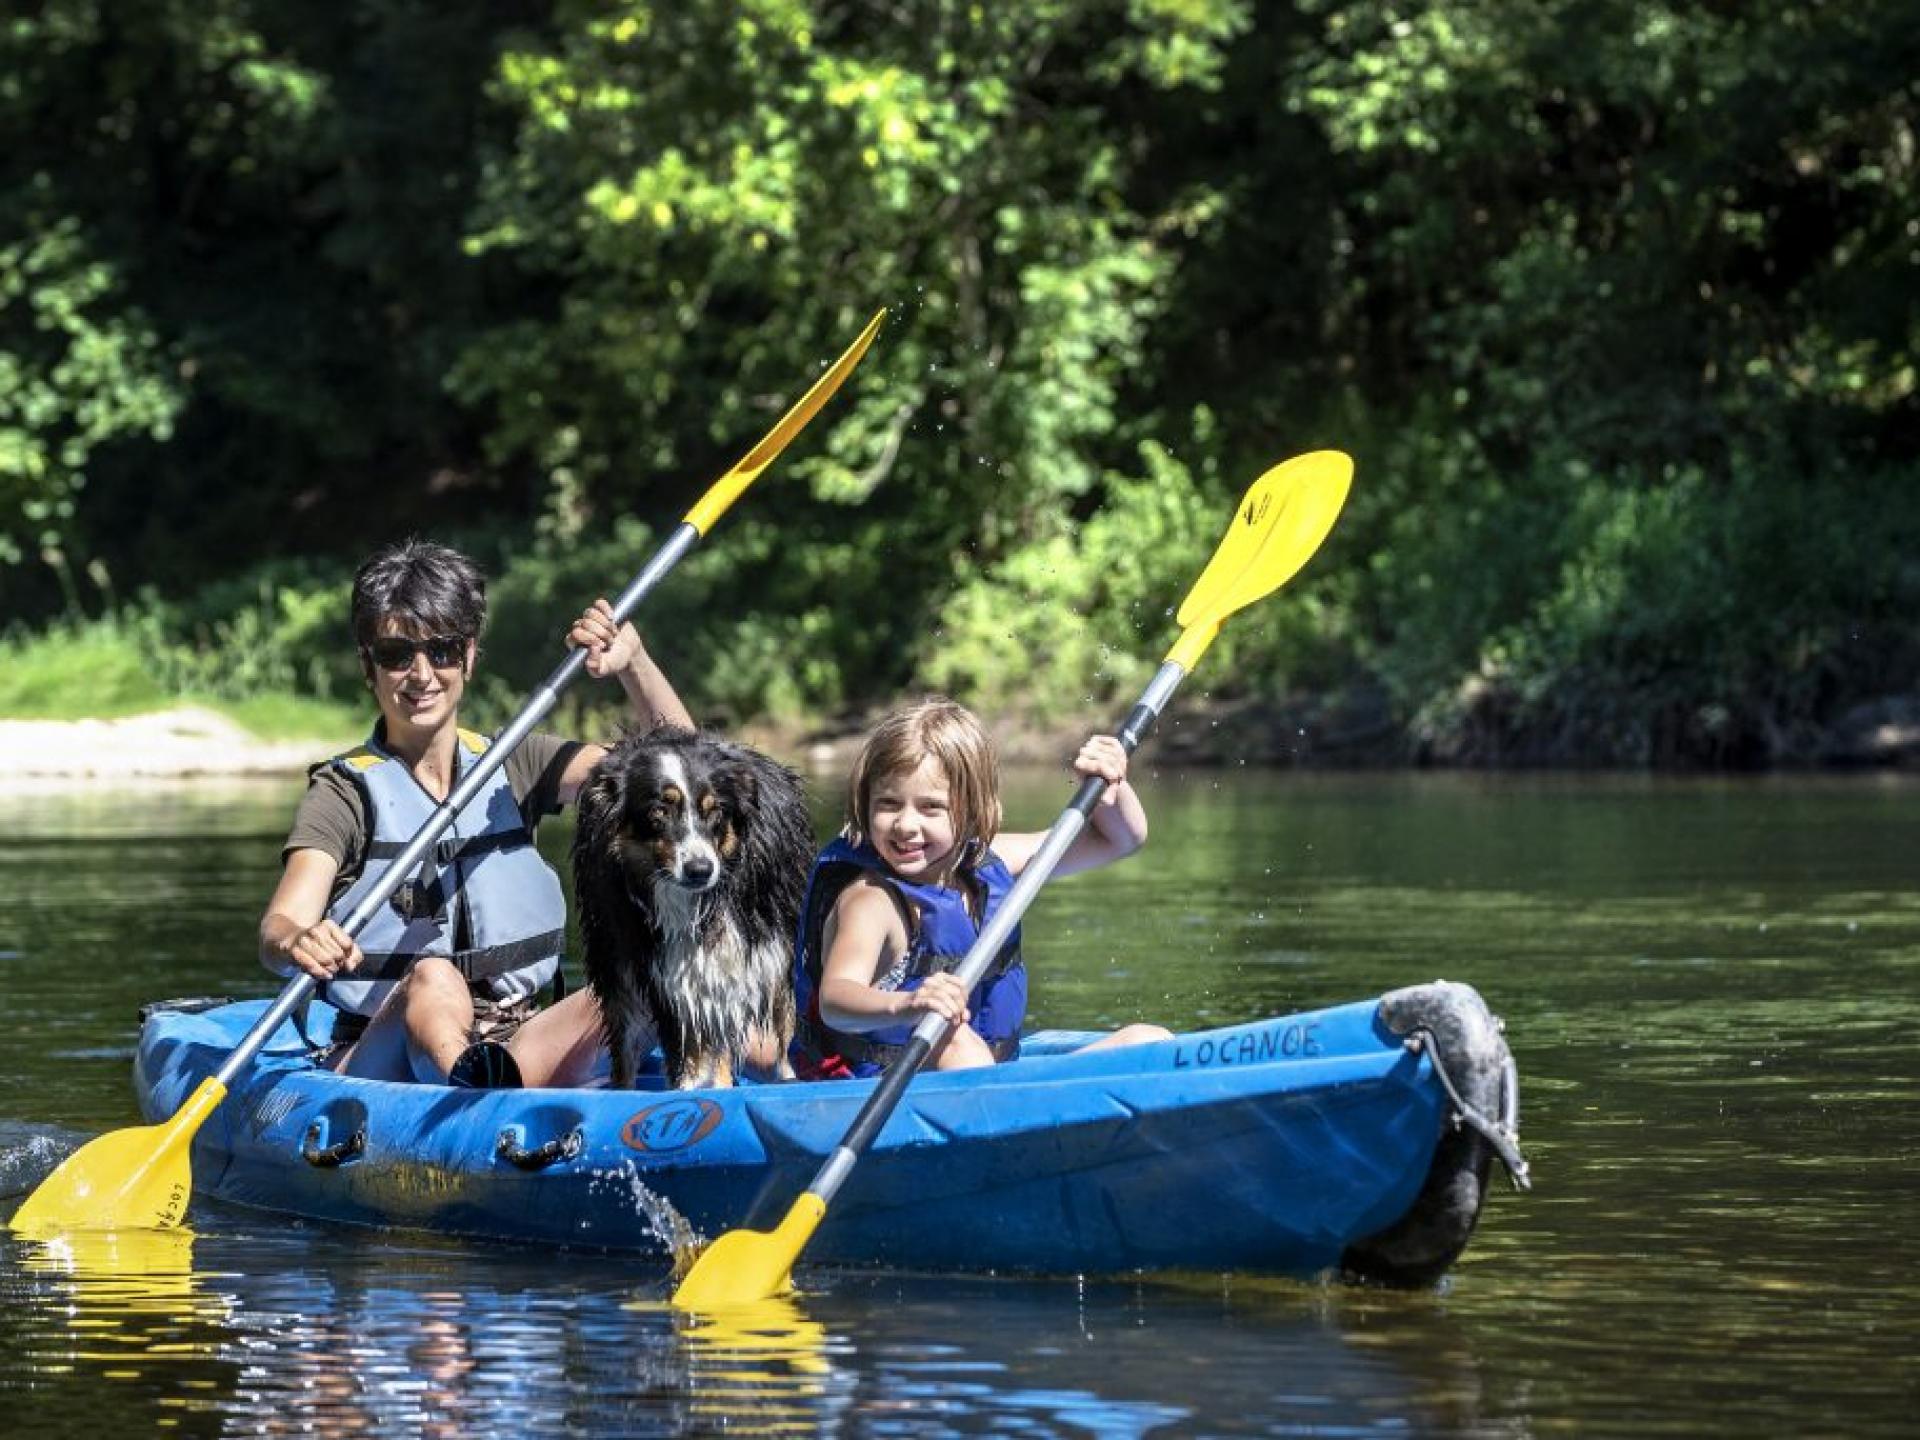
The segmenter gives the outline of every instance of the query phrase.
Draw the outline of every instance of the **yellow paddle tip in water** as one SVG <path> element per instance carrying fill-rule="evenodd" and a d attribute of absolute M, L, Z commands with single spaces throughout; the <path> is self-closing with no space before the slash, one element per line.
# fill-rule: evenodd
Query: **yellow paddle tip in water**
<path fill-rule="evenodd" d="M 792 1290 L 792 1267 L 825 1213 L 826 1203 L 811 1191 L 805 1191 L 797 1199 L 779 1226 L 771 1232 L 736 1230 L 721 1236 L 703 1251 L 676 1288 L 670 1300 L 674 1308 L 699 1312 L 712 1312 L 766 1301 Z"/>
<path fill-rule="evenodd" d="M 103 1134 L 74 1152 L 27 1197 L 8 1224 L 16 1235 L 39 1239 L 75 1231 L 116 1231 L 167 1230 L 180 1224 L 191 1196 L 190 1144 L 201 1123 L 226 1094 L 225 1087 L 211 1077 L 202 1082 L 170 1119 L 158 1125 L 131 1128 Z"/>
<path fill-rule="evenodd" d="M 146 1276 L 194 1276 L 194 1247 L 198 1237 L 190 1227 L 181 1225 L 167 1229 L 74 1230 L 30 1240 L 30 1249 L 23 1246 L 24 1262 L 31 1268 L 50 1270 L 55 1269 L 102 1278 Z"/>

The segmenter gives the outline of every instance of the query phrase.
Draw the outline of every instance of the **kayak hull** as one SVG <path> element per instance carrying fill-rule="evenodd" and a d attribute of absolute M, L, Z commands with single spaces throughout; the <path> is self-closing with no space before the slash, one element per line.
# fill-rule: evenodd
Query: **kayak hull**
<path fill-rule="evenodd" d="M 1431 1181 L 1454 1107 L 1426 1048 L 1409 1047 L 1377 1000 L 1268 1019 L 1125 1049 L 1065 1054 L 1090 1037 L 1054 1032 L 1029 1038 L 1020 1061 L 988 1069 L 919 1076 L 808 1244 L 809 1261 L 925 1270 L 1105 1274 L 1167 1269 L 1312 1274 L 1343 1264 L 1355 1246 L 1405 1223 Z M 735 1228 L 774 1226 L 851 1124 L 873 1082 L 854 1080 L 710 1090 L 473 1090 L 349 1079 L 314 1068 L 291 1025 L 274 1036 L 195 1137 L 192 1165 L 198 1195 L 313 1220 L 517 1243 L 666 1254 Z M 134 1077 L 144 1113 L 163 1119 L 224 1059 L 266 1005 L 243 1001 L 197 1011 L 156 1008 L 143 1028 Z M 1374 1278 L 1423 1282 L 1454 1259 L 1477 1218 L 1488 1163 L 1485 1148 L 1467 1155 L 1473 1213 L 1445 1222 L 1444 1233 L 1369 1270 Z"/>

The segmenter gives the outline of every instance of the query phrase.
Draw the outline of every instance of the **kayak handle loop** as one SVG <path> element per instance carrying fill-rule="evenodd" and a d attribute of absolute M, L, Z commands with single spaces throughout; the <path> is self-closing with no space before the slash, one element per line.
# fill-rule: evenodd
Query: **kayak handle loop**
<path fill-rule="evenodd" d="M 1414 1054 L 1426 1053 L 1435 1074 L 1455 1107 L 1455 1123 L 1469 1126 L 1487 1139 L 1507 1171 L 1515 1190 L 1523 1192 L 1532 1189 L 1530 1170 L 1518 1147 L 1517 1114 L 1517 1070 L 1510 1054 L 1503 1057 L 1501 1080 L 1501 1105 L 1504 1113 L 1498 1121 L 1491 1119 L 1463 1098 L 1443 1062 L 1438 1038 L 1429 1028 L 1421 1027 L 1412 1031 L 1404 1041 L 1405 1049 Z"/>
<path fill-rule="evenodd" d="M 322 1124 L 315 1122 L 306 1132 L 301 1151 L 303 1159 L 311 1166 L 322 1169 L 337 1168 L 364 1153 L 368 1135 L 364 1126 L 357 1127 L 348 1137 L 332 1145 L 322 1147 L 319 1142 L 323 1132 Z"/>
<path fill-rule="evenodd" d="M 563 1135 L 531 1149 L 522 1146 L 517 1126 L 500 1131 L 496 1145 L 495 1155 L 523 1170 L 538 1171 L 554 1164 L 574 1159 L 580 1153 L 583 1143 L 582 1131 L 576 1127 Z"/>

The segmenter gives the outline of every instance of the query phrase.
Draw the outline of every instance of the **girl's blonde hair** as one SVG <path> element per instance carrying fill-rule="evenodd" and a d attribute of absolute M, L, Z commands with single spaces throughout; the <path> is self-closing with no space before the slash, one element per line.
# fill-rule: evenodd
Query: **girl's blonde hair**
<path fill-rule="evenodd" d="M 963 865 L 976 865 L 1002 823 L 996 748 L 976 717 L 966 708 L 942 696 L 930 696 L 884 717 L 869 735 L 853 765 L 847 787 L 846 835 L 855 843 L 863 843 L 874 788 L 886 777 L 912 773 L 929 755 L 935 759 L 946 777 L 957 848 Z"/>

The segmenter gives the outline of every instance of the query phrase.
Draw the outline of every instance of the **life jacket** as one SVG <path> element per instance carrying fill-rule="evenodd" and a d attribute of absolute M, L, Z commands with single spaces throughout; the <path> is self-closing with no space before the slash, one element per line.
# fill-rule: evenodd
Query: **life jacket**
<path fill-rule="evenodd" d="M 802 1079 L 821 1079 L 876 1075 L 889 1066 L 912 1037 L 913 1023 L 854 1034 L 835 1029 L 822 1019 L 819 1001 L 825 923 L 842 891 L 863 874 L 873 876 L 901 902 L 909 920 L 909 949 L 872 984 L 878 989 L 908 991 L 918 988 L 929 975 L 956 970 L 981 931 L 1012 889 L 1013 877 L 1002 860 L 989 852 L 982 864 L 961 871 L 976 887 L 978 920 L 969 911 L 961 892 L 942 886 L 912 883 L 895 876 L 873 848 L 841 838 L 834 840 L 816 858 L 803 904 L 795 956 L 797 1026 L 789 1057 Z M 969 997 L 970 1027 L 986 1041 L 998 1061 L 1017 1058 L 1027 999 L 1027 974 L 1020 953 L 1020 933 L 1017 925 Z"/>
<path fill-rule="evenodd" d="M 418 874 L 400 885 L 355 937 L 365 957 L 359 968 L 326 984 L 323 997 L 339 1010 L 372 1016 L 417 959 L 429 955 L 448 956 L 477 992 L 506 1002 L 534 994 L 555 976 L 565 943 L 565 902 L 560 880 L 536 850 L 502 768 L 496 770 L 423 860 Z M 363 872 L 329 907 L 329 916 L 340 924 L 381 880 L 392 862 L 431 818 L 439 805 L 384 745 L 378 728 L 367 743 L 328 762 L 354 781 L 363 795 L 371 822 Z M 489 746 L 488 738 L 461 729 L 456 750 L 458 772 Z M 469 942 L 457 949 L 456 936 Z"/>

